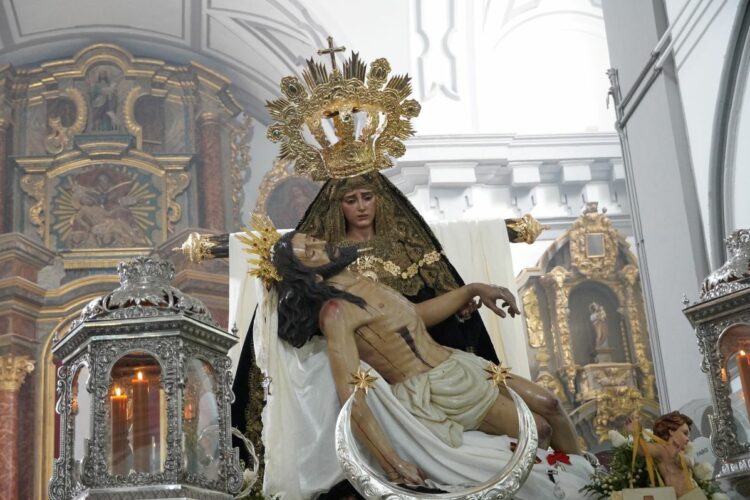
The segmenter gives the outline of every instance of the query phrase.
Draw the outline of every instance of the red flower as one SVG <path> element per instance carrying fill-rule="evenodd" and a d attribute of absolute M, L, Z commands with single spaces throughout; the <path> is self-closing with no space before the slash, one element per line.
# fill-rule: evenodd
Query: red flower
<path fill-rule="evenodd" d="M 570 458 L 566 453 L 559 451 L 555 451 L 547 456 L 547 461 L 550 466 L 554 465 L 558 462 L 563 463 L 561 464 L 571 465 Z"/>

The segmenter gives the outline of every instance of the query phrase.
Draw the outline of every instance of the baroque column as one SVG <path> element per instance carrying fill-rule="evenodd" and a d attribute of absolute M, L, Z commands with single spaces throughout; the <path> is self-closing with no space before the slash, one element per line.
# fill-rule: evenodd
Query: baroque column
<path fill-rule="evenodd" d="M 199 145 L 199 150 L 201 161 L 200 170 L 198 174 L 198 193 L 201 200 L 200 213 L 200 221 L 201 227 L 218 231 L 225 231 L 225 209 L 226 203 L 223 186 L 221 143 L 221 125 L 219 116 L 214 113 L 202 113 L 198 119 Z"/>
<path fill-rule="evenodd" d="M 34 363 L 29 357 L 7 354 L 0 357 L 0 442 L 4 451 L 0 454 L 0 498 L 14 499 L 18 497 L 18 440 L 19 419 L 18 408 L 19 392 L 27 374 L 33 371 Z"/>
<path fill-rule="evenodd" d="M 558 335 L 559 347 L 558 355 L 561 355 L 562 367 L 566 377 L 567 387 L 571 395 L 576 395 L 576 381 L 578 369 L 573 355 L 569 323 L 568 294 L 569 290 L 565 283 L 568 273 L 563 267 L 557 266 L 550 271 L 544 278 L 544 283 L 548 286 L 554 297 L 555 303 L 555 315 L 556 321 L 554 325 Z"/>

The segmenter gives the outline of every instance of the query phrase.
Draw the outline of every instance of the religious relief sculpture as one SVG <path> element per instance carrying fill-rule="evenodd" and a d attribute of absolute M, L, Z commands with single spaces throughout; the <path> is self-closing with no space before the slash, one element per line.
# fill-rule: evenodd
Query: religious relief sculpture
<path fill-rule="evenodd" d="M 146 231 L 156 222 L 154 218 L 157 208 L 153 201 L 156 191 L 127 170 L 102 165 L 74 175 L 67 176 L 59 190 L 52 213 L 55 218 L 52 229 L 69 249 L 90 248 L 128 248 L 150 246 L 152 243 Z"/>

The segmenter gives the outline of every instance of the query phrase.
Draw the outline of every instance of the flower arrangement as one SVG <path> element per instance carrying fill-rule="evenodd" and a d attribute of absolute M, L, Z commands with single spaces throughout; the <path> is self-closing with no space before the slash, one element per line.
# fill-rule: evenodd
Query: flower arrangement
<path fill-rule="evenodd" d="M 611 460 L 609 470 L 598 470 L 593 474 L 589 483 L 581 489 L 581 492 L 598 500 L 607 499 L 615 492 L 630 488 L 646 488 L 651 486 L 647 469 L 645 456 L 636 456 L 635 465 L 631 467 L 633 455 L 633 436 L 626 437 L 614 430 L 609 430 L 609 439 L 615 447 Z M 709 464 L 694 462 L 692 443 L 686 448 L 685 454 L 691 469 L 692 477 L 707 497 L 712 500 L 729 500 L 728 496 L 723 493 L 716 482 L 712 479 L 713 470 Z M 651 433 L 644 429 L 644 438 L 650 440 Z"/>

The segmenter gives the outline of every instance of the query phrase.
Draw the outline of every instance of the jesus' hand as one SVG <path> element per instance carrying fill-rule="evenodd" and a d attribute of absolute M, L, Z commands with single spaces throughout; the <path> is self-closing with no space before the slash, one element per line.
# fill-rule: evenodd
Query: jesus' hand
<path fill-rule="evenodd" d="M 389 480 L 390 481 L 397 484 L 416 485 L 424 485 L 427 478 L 427 475 L 415 465 L 398 457 L 395 459 L 391 459 L 385 469 L 386 474 Z"/>
<path fill-rule="evenodd" d="M 514 295 L 506 288 L 501 286 L 483 284 L 479 283 L 474 285 L 476 286 L 476 292 L 482 304 L 489 308 L 499 316 L 505 318 L 508 313 L 512 318 L 521 313 L 519 312 Z M 497 300 L 502 300 L 501 307 L 496 304 Z"/>

